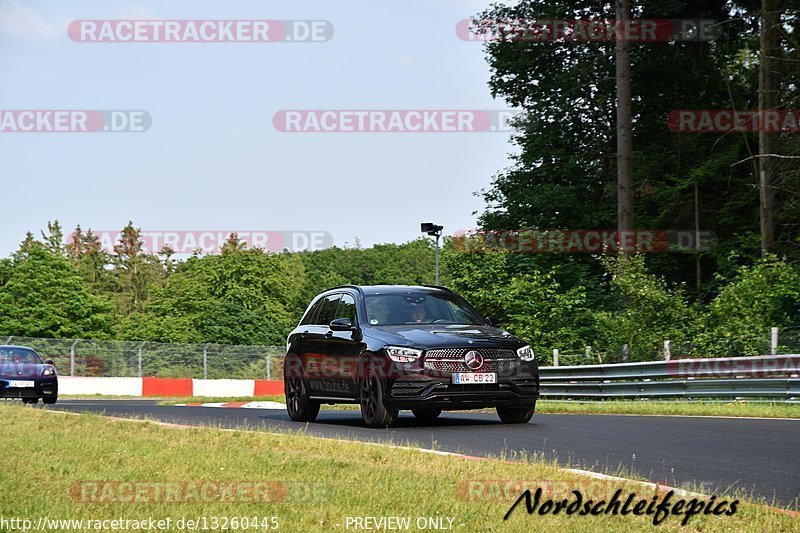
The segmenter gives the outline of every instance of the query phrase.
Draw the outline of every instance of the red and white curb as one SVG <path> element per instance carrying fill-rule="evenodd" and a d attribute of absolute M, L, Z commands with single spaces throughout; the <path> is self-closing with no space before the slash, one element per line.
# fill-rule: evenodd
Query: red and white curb
<path fill-rule="evenodd" d="M 176 406 L 191 407 L 232 408 L 282 410 L 287 406 L 283 403 L 272 401 L 252 401 L 250 402 L 221 402 L 199 403 L 190 403 L 176 404 Z"/>
<path fill-rule="evenodd" d="M 198 379 L 160 378 L 155 377 L 133 378 L 59 376 L 59 395 L 105 395 L 150 397 L 181 396 L 208 397 L 245 397 L 283 395 L 284 391 L 283 381 L 272 380 Z"/>

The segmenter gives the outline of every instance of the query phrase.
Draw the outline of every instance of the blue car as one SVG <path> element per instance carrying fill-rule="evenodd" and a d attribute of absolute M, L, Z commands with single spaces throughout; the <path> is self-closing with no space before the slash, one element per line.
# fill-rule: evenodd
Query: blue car
<path fill-rule="evenodd" d="M 57 373 L 52 361 L 48 360 L 43 363 L 39 355 L 32 349 L 20 346 L 0 346 L 0 398 L 17 398 L 22 399 L 24 403 L 36 404 L 41 398 L 45 404 L 55 404 L 58 397 L 58 380 Z"/>

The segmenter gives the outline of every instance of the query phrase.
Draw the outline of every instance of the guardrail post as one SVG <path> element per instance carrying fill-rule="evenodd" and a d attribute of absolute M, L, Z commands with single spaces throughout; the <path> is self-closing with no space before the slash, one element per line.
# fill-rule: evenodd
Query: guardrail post
<path fill-rule="evenodd" d="M 671 358 L 670 340 L 664 340 L 664 359 L 668 362 Z"/>
<path fill-rule="evenodd" d="M 622 356 L 623 362 L 627 362 L 629 357 L 629 346 L 626 342 L 622 347 Z"/>
<path fill-rule="evenodd" d="M 267 380 L 271 380 L 271 354 L 268 350 L 267 353 Z"/>
<path fill-rule="evenodd" d="M 75 347 L 79 341 L 80 340 L 75 340 L 72 344 L 70 350 L 70 376 L 74 376 L 75 358 Z"/>
<path fill-rule="evenodd" d="M 770 355 L 777 355 L 778 343 L 778 327 L 773 327 L 771 328 L 770 351 Z"/>
<path fill-rule="evenodd" d="M 206 344 L 203 349 L 203 379 L 207 379 L 207 352 L 208 344 Z"/>
<path fill-rule="evenodd" d="M 586 346 L 585 349 L 585 354 L 587 361 L 591 361 L 591 355 L 592 347 L 590 346 Z"/>
<path fill-rule="evenodd" d="M 556 347 L 553 350 L 553 366 L 558 368 L 559 364 L 559 351 Z"/>

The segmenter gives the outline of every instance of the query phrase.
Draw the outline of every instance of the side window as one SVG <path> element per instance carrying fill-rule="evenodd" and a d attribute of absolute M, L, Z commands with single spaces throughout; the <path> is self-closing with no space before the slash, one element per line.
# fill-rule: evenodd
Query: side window
<path fill-rule="evenodd" d="M 311 325 L 316 324 L 315 319 L 318 314 L 321 307 L 325 299 L 320 299 L 311 307 L 302 320 L 300 325 Z"/>
<path fill-rule="evenodd" d="M 356 321 L 356 307 L 354 298 L 349 294 L 343 294 L 339 303 L 335 319 L 336 318 L 349 318 L 354 324 Z"/>
<path fill-rule="evenodd" d="M 327 325 L 336 317 L 336 313 L 339 301 L 342 295 L 341 293 L 327 296 L 322 301 L 322 306 L 318 315 L 315 320 L 316 325 Z"/>

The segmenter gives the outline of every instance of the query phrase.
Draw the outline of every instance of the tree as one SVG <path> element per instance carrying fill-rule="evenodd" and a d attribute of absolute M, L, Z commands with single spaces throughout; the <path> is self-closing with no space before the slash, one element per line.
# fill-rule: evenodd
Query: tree
<path fill-rule="evenodd" d="M 763 355 L 767 353 L 769 328 L 795 326 L 800 322 L 800 267 L 772 254 L 750 266 L 743 266 L 731 279 L 719 281 L 726 284 L 717 297 L 710 303 L 707 314 L 702 321 L 702 330 L 696 341 L 701 351 L 706 355 L 725 356 Z"/>
<path fill-rule="evenodd" d="M 503 328 L 529 342 L 542 361 L 548 361 L 553 348 L 558 348 L 563 351 L 583 352 L 587 339 L 591 339 L 592 319 L 587 303 L 586 290 L 582 287 L 566 288 L 559 283 L 554 272 L 540 269 L 518 271 L 514 262 L 517 254 L 487 249 L 478 242 L 468 248 L 450 245 L 443 250 L 442 259 L 448 270 L 452 287 L 474 305 L 482 314 L 490 316 L 501 324 Z"/>
<path fill-rule="evenodd" d="M 696 311 L 688 302 L 682 286 L 671 287 L 663 278 L 648 272 L 642 254 L 631 255 L 605 256 L 600 259 L 605 267 L 608 286 L 613 302 L 607 309 L 597 310 L 594 314 L 596 321 L 594 346 L 598 346 L 614 355 L 621 354 L 625 345 L 629 357 L 634 360 L 650 360 L 658 358 L 664 340 L 680 343 L 692 338 L 696 322 Z"/>
<path fill-rule="evenodd" d="M 161 283 L 165 277 L 164 270 L 157 256 L 144 252 L 140 229 L 134 227 L 130 220 L 122 230 L 117 243 L 114 247 L 114 254 L 111 258 L 114 266 L 113 275 L 114 291 L 116 295 L 117 309 L 120 314 L 128 314 L 134 312 L 142 313 L 145 309 L 151 288 Z"/>
<path fill-rule="evenodd" d="M 63 230 L 58 220 L 56 220 L 47 223 L 48 233 L 41 232 L 44 242 L 45 247 L 52 253 L 61 256 L 65 255 Z"/>
<path fill-rule="evenodd" d="M 91 285 L 96 292 L 101 291 L 101 284 L 105 282 L 107 277 L 105 267 L 110 261 L 108 254 L 103 250 L 100 240 L 90 229 L 84 233 L 79 225 L 77 225 L 66 246 L 66 253 L 71 262 Z"/>
<path fill-rule="evenodd" d="M 207 342 L 237 344 L 282 344 L 304 308 L 298 310 L 296 306 L 305 275 L 300 257 L 292 254 L 269 254 L 259 250 L 228 250 L 224 254 L 193 257 L 179 265 L 163 287 L 155 288 L 146 312 L 135 312 L 121 322 L 119 332 L 124 338 L 168 342 Z"/>
<path fill-rule="evenodd" d="M 616 121 L 617 143 L 617 224 L 619 244 L 623 242 L 623 236 L 634 229 L 634 198 L 632 158 L 633 154 L 632 139 L 632 110 L 630 40 L 617 37 L 616 42 L 615 69 L 616 73 Z M 623 28 L 631 22 L 630 0 L 616 0 L 616 23 Z"/>
<path fill-rule="evenodd" d="M 666 126 L 670 111 L 681 109 L 752 109 L 754 69 L 750 54 L 749 12 L 715 0 L 686 1 L 658 0 L 651 2 L 633 2 L 632 15 L 638 18 L 671 19 L 712 19 L 718 21 L 719 38 L 712 43 L 697 41 L 630 43 L 630 73 L 633 158 L 632 187 L 637 228 L 690 231 L 695 222 L 694 186 L 698 187 L 698 215 L 703 230 L 713 232 L 720 246 L 699 256 L 703 271 L 737 267 L 726 263 L 730 247 L 740 249 L 744 258 L 758 256 L 758 192 L 750 166 L 736 163 L 752 155 L 754 136 L 675 133 Z M 482 193 L 487 205 L 479 220 L 483 229 L 607 229 L 617 227 L 618 207 L 632 203 L 617 194 L 616 157 L 622 155 L 615 126 L 616 75 L 615 46 L 610 42 L 538 42 L 531 40 L 502 40 L 486 44 L 487 60 L 492 70 L 489 85 L 493 95 L 522 110 L 512 141 L 520 148 L 510 167 L 498 173 Z M 614 19 L 614 2 L 524 0 L 511 6 L 497 5 L 475 17 L 479 20 L 580 19 Z M 697 252 L 691 250 L 648 257 L 649 269 L 675 282 L 696 281 Z M 550 257 L 530 258 L 538 267 L 553 268 L 562 260 L 585 265 L 596 277 L 602 273 L 591 257 Z M 702 295 L 708 287 L 701 285 L 695 294 Z"/>
<path fill-rule="evenodd" d="M 76 269 L 64 258 L 50 251 L 44 244 L 34 241 L 19 251 L 11 261 L 6 261 L 0 277 L 0 307 L 3 311 L 0 315 L 0 332 L 5 335 L 15 335 L 36 337 L 85 338 L 107 338 L 111 333 L 112 320 L 110 302 L 106 299 L 93 295 Z"/>

